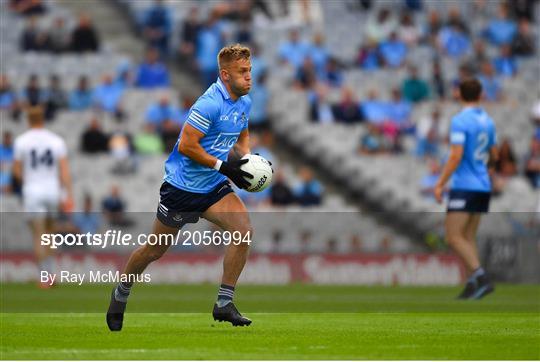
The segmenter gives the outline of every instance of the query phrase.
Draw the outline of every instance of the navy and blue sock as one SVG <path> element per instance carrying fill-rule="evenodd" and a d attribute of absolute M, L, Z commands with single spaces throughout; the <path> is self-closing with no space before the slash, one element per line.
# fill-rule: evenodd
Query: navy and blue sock
<path fill-rule="evenodd" d="M 115 290 L 115 297 L 116 301 L 126 303 L 130 293 L 133 283 L 130 283 L 120 282 L 117 286 Z"/>
<path fill-rule="evenodd" d="M 221 284 L 220 288 L 218 292 L 217 304 L 219 308 L 226 306 L 228 303 L 232 302 L 234 296 L 234 292 L 235 288 L 232 286 Z"/>

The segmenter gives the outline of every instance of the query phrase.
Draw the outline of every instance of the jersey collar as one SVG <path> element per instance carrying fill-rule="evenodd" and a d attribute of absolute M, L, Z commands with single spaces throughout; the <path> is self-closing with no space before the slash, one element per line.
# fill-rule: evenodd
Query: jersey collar
<path fill-rule="evenodd" d="M 218 88 L 226 100 L 231 100 L 230 94 L 228 92 L 225 86 L 219 76 L 216 82 Z"/>

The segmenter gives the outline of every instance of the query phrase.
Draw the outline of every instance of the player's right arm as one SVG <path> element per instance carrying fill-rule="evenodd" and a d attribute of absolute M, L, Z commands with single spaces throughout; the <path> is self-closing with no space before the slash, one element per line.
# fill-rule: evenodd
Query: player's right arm
<path fill-rule="evenodd" d="M 186 123 L 182 132 L 179 143 L 178 148 L 179 153 L 180 153 L 200 164 L 207 167 L 212 168 L 215 166 L 218 160 L 217 158 L 207 153 L 203 147 L 201 146 L 200 141 L 205 135 L 205 134 L 188 123 Z"/>
<path fill-rule="evenodd" d="M 215 169 L 229 178 L 240 188 L 247 188 L 250 184 L 245 178 L 252 178 L 254 176 L 240 169 L 241 165 L 249 161 L 247 159 L 230 161 L 222 161 L 215 157 L 207 153 L 200 143 L 201 139 L 205 136 L 205 133 L 187 122 L 184 127 L 181 135 L 178 147 L 178 152 L 198 163 L 204 166 Z"/>

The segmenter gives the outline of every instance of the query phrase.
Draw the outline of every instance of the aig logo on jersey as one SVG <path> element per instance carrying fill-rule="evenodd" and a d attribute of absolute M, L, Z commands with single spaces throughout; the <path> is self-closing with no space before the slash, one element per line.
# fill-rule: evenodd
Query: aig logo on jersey
<path fill-rule="evenodd" d="M 228 152 L 236 142 L 238 137 L 239 133 L 231 133 L 221 132 L 217 137 L 213 144 L 212 143 L 211 149 L 222 152 Z"/>

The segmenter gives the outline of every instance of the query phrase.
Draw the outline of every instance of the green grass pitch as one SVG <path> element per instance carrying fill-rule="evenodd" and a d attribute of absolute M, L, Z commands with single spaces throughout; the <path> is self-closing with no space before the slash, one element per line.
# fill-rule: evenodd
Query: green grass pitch
<path fill-rule="evenodd" d="M 239 309 L 254 321 L 250 327 L 236 327 L 212 321 L 210 313 L 217 287 L 212 285 L 138 285 L 134 288 L 122 332 L 112 334 L 106 327 L 105 316 L 111 285 L 59 286 L 50 290 L 38 290 L 33 284 L 8 284 L 1 286 L 0 359 L 436 359 L 514 359 L 540 360 L 540 286 L 513 285 L 498 285 L 495 293 L 480 301 L 458 301 L 453 299 L 460 289 L 456 287 L 363 287 L 349 286 L 240 286 L 235 297 Z"/>

